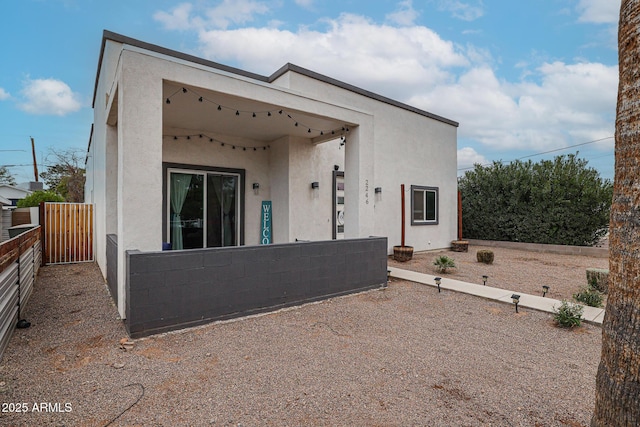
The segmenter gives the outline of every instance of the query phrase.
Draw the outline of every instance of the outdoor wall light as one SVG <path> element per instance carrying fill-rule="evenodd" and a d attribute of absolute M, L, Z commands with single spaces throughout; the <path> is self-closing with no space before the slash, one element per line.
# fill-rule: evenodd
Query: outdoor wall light
<path fill-rule="evenodd" d="M 440 287 L 441 283 L 441 277 L 435 277 L 434 279 L 436 284 L 438 288 L 438 292 L 440 293 L 441 289 Z"/>
<path fill-rule="evenodd" d="M 483 275 L 482 277 L 483 281 L 483 285 L 486 286 L 486 283 L 488 279 L 488 276 L 487 275 Z"/>
<path fill-rule="evenodd" d="M 252 184 L 253 191 L 255 195 L 258 195 L 259 193 L 260 184 L 256 182 Z"/>
<path fill-rule="evenodd" d="M 334 170 L 337 171 L 340 169 L 340 166 L 336 164 L 335 166 L 334 164 Z"/>
<path fill-rule="evenodd" d="M 512 300 L 515 305 L 516 313 L 518 313 L 518 307 L 520 296 L 521 295 L 516 294 L 512 294 L 511 299 L 512 297 Z"/>
<path fill-rule="evenodd" d="M 542 286 L 543 290 L 543 294 L 542 297 L 545 297 L 549 290 L 549 286 L 548 285 L 544 285 Z"/>
<path fill-rule="evenodd" d="M 311 184 L 311 188 L 315 190 L 319 189 L 319 182 L 312 182 Z"/>
<path fill-rule="evenodd" d="M 376 187 L 374 191 L 375 191 L 375 194 L 381 194 L 382 192 L 382 187 Z"/>

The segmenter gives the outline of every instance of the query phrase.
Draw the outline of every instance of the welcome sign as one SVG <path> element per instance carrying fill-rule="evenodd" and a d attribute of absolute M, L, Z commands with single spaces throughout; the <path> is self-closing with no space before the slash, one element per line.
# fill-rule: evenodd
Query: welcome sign
<path fill-rule="evenodd" d="M 261 214 L 261 233 L 260 240 L 261 244 L 268 244 L 272 243 L 272 201 L 262 201 Z"/>

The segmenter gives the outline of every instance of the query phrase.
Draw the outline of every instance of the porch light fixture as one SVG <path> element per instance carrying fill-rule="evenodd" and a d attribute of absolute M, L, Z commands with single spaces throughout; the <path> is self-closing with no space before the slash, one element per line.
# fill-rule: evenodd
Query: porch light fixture
<path fill-rule="evenodd" d="M 334 170 L 337 171 L 340 169 L 340 166 L 336 164 L 335 166 L 334 164 Z"/>
<path fill-rule="evenodd" d="M 549 286 L 548 285 L 544 285 L 542 286 L 543 290 L 543 294 L 542 297 L 545 297 L 549 290 Z"/>
<path fill-rule="evenodd" d="M 319 189 L 319 182 L 313 182 L 311 183 L 311 187 L 314 191 L 315 190 Z"/>
<path fill-rule="evenodd" d="M 252 184 L 253 191 L 255 195 L 257 195 L 259 194 L 259 190 L 260 186 L 259 183 L 256 182 Z"/>
<path fill-rule="evenodd" d="M 381 194 L 382 192 L 382 187 L 376 187 L 374 191 L 375 191 L 375 194 Z"/>
<path fill-rule="evenodd" d="M 520 296 L 521 295 L 516 294 L 512 294 L 511 299 L 512 297 L 512 300 L 515 305 L 515 308 L 517 314 L 518 312 L 518 307 Z"/>
<path fill-rule="evenodd" d="M 487 275 L 483 275 L 482 277 L 483 281 L 483 285 L 486 286 L 486 283 L 488 279 L 488 276 Z"/>
<path fill-rule="evenodd" d="M 440 294 L 441 290 L 440 286 L 441 284 L 441 277 L 435 277 L 434 279 L 436 284 L 438 288 L 438 291 Z"/>

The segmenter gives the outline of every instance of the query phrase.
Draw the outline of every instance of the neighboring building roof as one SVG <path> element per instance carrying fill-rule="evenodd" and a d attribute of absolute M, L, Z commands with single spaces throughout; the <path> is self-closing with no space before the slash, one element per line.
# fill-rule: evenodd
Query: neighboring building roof
<path fill-rule="evenodd" d="M 458 122 L 428 112 L 357 87 L 289 63 L 285 65 L 268 77 L 246 71 L 173 50 L 108 31 L 104 30 L 95 83 L 92 106 L 94 106 L 99 78 L 106 41 L 110 40 L 165 55 L 246 77 L 263 82 L 270 83 L 290 71 L 324 82 L 378 101 L 404 109 L 456 127 L 460 126 Z"/>
<path fill-rule="evenodd" d="M 23 198 L 32 193 L 31 191 L 15 186 L 7 184 L 0 184 L 0 196 L 11 199 Z"/>
<path fill-rule="evenodd" d="M 0 205 L 12 205 L 12 202 L 8 199 L 1 196 L 0 197 Z"/>

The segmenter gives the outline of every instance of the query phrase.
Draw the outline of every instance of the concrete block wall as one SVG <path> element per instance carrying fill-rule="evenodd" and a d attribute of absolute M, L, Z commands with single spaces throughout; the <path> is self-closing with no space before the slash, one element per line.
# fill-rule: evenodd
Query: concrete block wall
<path fill-rule="evenodd" d="M 359 291 L 376 288 L 387 282 L 387 238 L 372 238 L 289 243 L 264 246 L 245 246 L 230 248 L 214 248 L 198 250 L 155 252 L 128 251 L 126 324 L 129 334 L 134 338 L 219 320 L 249 315 Z"/>

